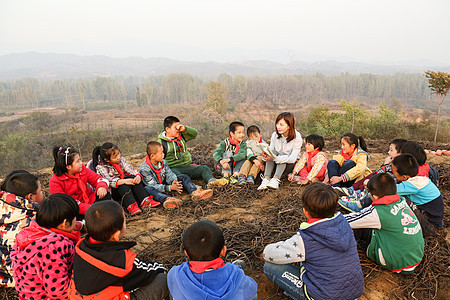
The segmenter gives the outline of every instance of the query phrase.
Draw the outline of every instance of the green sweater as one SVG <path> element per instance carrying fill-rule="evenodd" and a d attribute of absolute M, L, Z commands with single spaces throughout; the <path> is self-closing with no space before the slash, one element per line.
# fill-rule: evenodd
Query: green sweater
<path fill-rule="evenodd" d="M 213 157 L 216 162 L 218 162 L 223 158 L 223 154 L 227 151 L 235 152 L 236 146 L 231 144 L 228 139 L 221 141 L 219 145 L 216 149 L 213 154 Z M 234 154 L 231 158 L 230 156 L 231 162 L 237 162 L 246 159 L 247 153 L 247 146 L 245 142 L 241 141 L 239 144 L 239 149 L 238 153 Z"/>
<path fill-rule="evenodd" d="M 191 153 L 187 149 L 186 143 L 187 141 L 195 139 L 198 134 L 197 130 L 191 127 L 185 126 L 185 131 L 181 133 L 181 139 L 180 141 L 181 147 L 176 143 L 170 141 L 174 138 L 168 138 L 165 131 L 158 135 L 158 142 L 160 142 L 167 151 L 165 154 L 165 159 L 171 168 L 176 167 L 182 167 L 190 165 L 192 161 Z"/>

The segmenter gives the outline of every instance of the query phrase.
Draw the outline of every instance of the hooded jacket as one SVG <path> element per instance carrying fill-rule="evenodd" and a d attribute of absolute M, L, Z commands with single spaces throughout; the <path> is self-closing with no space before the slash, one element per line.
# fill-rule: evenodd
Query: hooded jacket
<path fill-rule="evenodd" d="M 314 299 L 356 299 L 362 295 L 364 287 L 364 280 L 353 232 L 346 220 L 341 214 L 337 213 L 334 217 L 322 219 L 308 223 L 302 223 L 299 231 L 288 240 L 270 244 L 264 249 L 263 256 L 266 261 L 277 264 L 285 264 L 297 262 L 302 262 L 305 270 L 301 275 L 304 286 L 305 295 Z"/>
<path fill-rule="evenodd" d="M 208 270 L 201 273 L 196 273 L 191 270 L 188 261 L 178 266 L 175 266 L 169 271 L 167 279 L 170 293 L 175 300 L 201 299 L 206 300 L 224 300 L 228 299 L 237 300 L 250 300 L 256 295 L 257 289 L 257 284 L 253 279 L 245 275 L 243 270 L 237 266 L 227 262 L 223 267 L 213 270 Z"/>
<path fill-rule="evenodd" d="M 373 172 L 367 167 L 367 162 L 370 156 L 367 152 L 358 147 L 356 151 L 352 154 L 351 160 L 355 162 L 357 165 L 346 172 L 341 176 L 345 177 L 345 181 L 355 180 L 356 182 L 362 179 Z M 339 164 L 341 166 L 344 164 L 345 160 L 341 153 L 333 156 L 333 160 L 336 160 Z"/>
<path fill-rule="evenodd" d="M 0 286 L 14 287 L 13 273 L 11 267 L 11 262 L 10 253 L 16 241 L 16 235 L 24 228 L 28 226 L 35 217 L 38 206 L 38 204 L 31 202 L 26 199 L 0 190 L 0 254 L 1 258 L 0 273 Z"/>
<path fill-rule="evenodd" d="M 191 127 L 185 126 L 185 131 L 181 133 L 181 141 L 180 139 L 181 148 L 176 142 L 170 142 L 171 138 L 166 137 L 166 131 L 163 132 L 158 135 L 158 141 L 163 145 L 163 149 L 166 149 L 164 145 L 167 145 L 167 151 L 164 151 L 165 155 L 165 159 L 168 163 L 171 168 L 176 167 L 182 167 L 190 165 L 192 161 L 191 153 L 187 149 L 186 143 L 187 141 L 195 139 L 198 134 L 197 130 Z"/>
<path fill-rule="evenodd" d="M 79 232 L 68 233 L 54 228 L 50 229 L 39 226 L 36 222 L 32 221 L 29 227 L 23 229 L 17 236 L 15 246 L 11 252 L 12 266 L 14 270 L 14 279 L 16 283 L 16 288 L 20 299 L 53 299 L 68 299 L 67 291 L 72 273 L 72 266 L 75 249 L 75 244 L 78 240 L 80 236 Z"/>

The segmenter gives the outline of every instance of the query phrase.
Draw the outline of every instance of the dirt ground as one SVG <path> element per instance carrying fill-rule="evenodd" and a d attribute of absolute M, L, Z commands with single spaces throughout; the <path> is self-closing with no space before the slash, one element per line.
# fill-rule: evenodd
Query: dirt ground
<path fill-rule="evenodd" d="M 145 210 L 142 215 L 127 218 L 127 230 L 125 239 L 136 241 L 138 245 L 133 249 L 141 259 L 163 262 L 168 268 L 186 261 L 181 245 L 181 234 L 186 227 L 198 220 L 208 219 L 217 223 L 223 230 L 228 250 L 226 260 L 244 259 L 247 265 L 245 272 L 258 283 L 258 299 L 288 299 L 279 288 L 266 278 L 262 271 L 264 262 L 259 258 L 265 245 L 277 241 L 287 239 L 297 231 L 300 223 L 306 220 L 301 211 L 301 195 L 304 188 L 294 183 L 289 183 L 284 179 L 279 190 L 257 191 L 257 186 L 227 186 L 215 189 L 214 195 L 210 200 L 201 202 L 192 202 L 187 194 L 182 196 L 184 202 L 182 207 L 173 211 L 167 211 L 161 207 Z M 365 278 L 365 289 L 361 299 L 450 299 L 449 227 L 450 217 L 450 156 L 429 155 L 428 163 L 436 167 L 441 174 L 440 187 L 445 203 L 445 227 L 437 236 L 426 239 L 426 252 L 423 262 L 412 275 L 399 275 L 383 269 L 370 261 L 364 253 L 360 252 L 360 258 Z M 383 162 L 387 151 L 387 141 L 369 141 L 368 144 L 371 155 L 368 166 L 375 171 Z M 214 145 L 191 149 L 194 162 L 212 167 L 212 153 Z M 145 153 L 126 157 L 137 169 L 145 157 Z M 44 187 L 48 187 L 48 180 L 51 175 L 51 169 L 47 168 L 38 173 Z M 326 149 L 339 149 L 338 139 L 326 140 Z M 442 149 L 450 149 L 449 145 L 433 145 Z M 325 152 L 330 160 L 334 153 Z M 429 148 L 431 145 L 422 145 Z"/>

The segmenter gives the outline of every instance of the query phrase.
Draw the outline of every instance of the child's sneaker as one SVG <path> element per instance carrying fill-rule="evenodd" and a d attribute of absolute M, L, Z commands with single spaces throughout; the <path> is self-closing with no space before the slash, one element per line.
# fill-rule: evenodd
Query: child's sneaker
<path fill-rule="evenodd" d="M 244 270 L 246 266 L 246 264 L 244 260 L 239 259 L 234 261 L 233 260 L 232 264 L 237 266 L 241 269 Z"/>
<path fill-rule="evenodd" d="M 353 213 L 354 212 L 358 212 L 362 210 L 363 208 L 361 205 L 360 201 L 356 200 L 357 201 L 351 200 L 347 200 L 339 199 L 338 202 L 340 206 L 349 211 Z"/>
<path fill-rule="evenodd" d="M 204 200 L 211 197 L 213 195 L 213 191 L 212 189 L 208 189 L 204 190 L 200 187 L 198 189 L 191 194 L 191 200 L 193 201 L 197 201 Z"/>
<path fill-rule="evenodd" d="M 234 184 L 238 183 L 238 179 L 237 176 L 234 175 L 229 177 L 229 182 L 230 184 Z"/>
<path fill-rule="evenodd" d="M 269 184 L 270 180 L 266 178 L 263 178 L 261 185 L 256 189 L 259 190 L 263 190 L 267 189 L 267 185 Z"/>
<path fill-rule="evenodd" d="M 238 178 L 238 184 L 241 185 L 245 185 L 247 181 L 246 180 L 246 176 L 244 175 L 240 175 Z"/>
<path fill-rule="evenodd" d="M 281 182 L 278 178 L 271 178 L 268 184 L 267 183 L 267 188 L 274 189 L 278 189 Z"/>
<path fill-rule="evenodd" d="M 224 185 L 228 184 L 228 178 L 226 177 L 222 177 L 224 178 L 216 179 L 215 179 L 211 181 L 207 184 L 207 188 L 218 187 L 224 186 Z"/>
<path fill-rule="evenodd" d="M 247 184 L 255 185 L 253 184 L 255 184 L 254 177 L 253 175 L 248 175 L 250 176 L 247 176 L 246 180 Z"/>
<path fill-rule="evenodd" d="M 179 208 L 182 204 L 182 200 L 174 197 L 169 197 L 164 201 L 163 206 L 165 209 L 172 210 L 176 208 Z"/>
<path fill-rule="evenodd" d="M 137 215 L 142 213 L 142 211 L 139 207 L 135 201 L 134 203 L 130 204 L 127 208 L 127 210 L 132 216 Z"/>
<path fill-rule="evenodd" d="M 158 206 L 162 204 L 161 203 L 157 201 L 154 200 L 152 195 L 149 196 L 143 199 L 140 206 L 142 207 L 140 208 L 145 208 L 149 207 L 153 208 Z"/>

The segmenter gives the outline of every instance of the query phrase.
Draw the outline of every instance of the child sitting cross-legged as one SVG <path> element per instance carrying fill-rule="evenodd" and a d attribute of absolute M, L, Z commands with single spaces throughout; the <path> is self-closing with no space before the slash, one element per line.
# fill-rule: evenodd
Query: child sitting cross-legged
<path fill-rule="evenodd" d="M 19 299 L 68 299 L 68 289 L 71 276 L 73 259 L 75 252 L 75 245 L 80 237 L 80 232 L 74 231 L 79 208 L 74 198 L 66 194 L 56 193 L 51 195 L 40 204 L 36 217 L 36 222 L 32 221 L 29 227 L 24 228 L 17 236 L 15 245 L 11 253 L 12 265 Z"/>
<path fill-rule="evenodd" d="M 247 132 L 248 140 L 246 141 L 247 149 L 247 158 L 241 167 L 239 172 L 238 183 L 243 184 L 249 183 L 250 184 L 254 184 L 255 179 L 259 172 L 265 170 L 264 162 L 262 158 L 262 150 L 259 145 L 268 145 L 262 138 L 260 130 L 258 126 L 252 125 L 247 128 Z"/>
<path fill-rule="evenodd" d="M 305 152 L 300 159 L 296 164 L 292 173 L 288 177 L 288 181 L 296 181 L 300 185 L 304 185 L 308 184 L 312 182 L 323 182 L 327 168 L 328 161 L 326 156 L 323 151 L 324 143 L 324 138 L 319 135 L 313 134 L 309 135 L 305 138 L 306 143 L 305 146 Z"/>
<path fill-rule="evenodd" d="M 153 196 L 154 200 L 161 202 L 166 209 L 173 209 L 178 207 L 182 204 L 182 200 L 165 194 L 173 191 L 181 194 L 184 188 L 191 196 L 191 200 L 195 201 L 207 199 L 213 195 L 213 191 L 210 189 L 204 190 L 194 184 L 188 175 L 184 174 L 176 175 L 170 168 L 164 158 L 163 147 L 158 141 L 150 141 L 147 145 L 147 157 L 140 167 L 140 172 L 143 176 L 146 190 Z"/>
<path fill-rule="evenodd" d="M 356 299 L 362 295 L 364 287 L 364 280 L 353 232 L 348 223 L 340 213 L 336 211 L 338 196 L 332 187 L 322 183 L 316 182 L 307 186 L 302 195 L 303 211 L 308 221 L 301 224 L 299 231 L 289 239 L 267 245 L 264 250 L 263 257 L 266 262 L 264 266 L 264 271 L 267 277 L 283 289 L 285 293 L 293 299 Z M 300 263 L 299 266 L 292 263 Z"/>
<path fill-rule="evenodd" d="M 193 224 L 186 229 L 182 236 L 182 242 L 185 253 L 189 261 L 170 269 L 167 278 L 169 288 L 172 298 L 179 300 L 202 299 L 244 300 L 256 299 L 257 285 L 253 279 L 245 275 L 243 270 L 237 264 L 231 263 L 225 263 L 223 258 L 226 253 L 226 248 L 222 231 L 214 222 L 207 220 L 203 220 Z"/>
<path fill-rule="evenodd" d="M 392 176 L 386 173 L 380 173 L 371 177 L 367 185 L 369 191 L 373 201 L 371 206 L 364 209 L 362 211 L 350 214 L 344 216 L 355 231 L 355 235 L 356 239 L 362 241 L 367 248 L 367 256 L 378 264 L 387 269 L 400 273 L 412 273 L 422 260 L 424 252 L 424 241 L 420 224 L 416 216 L 407 203 L 404 197 L 398 195 L 395 181 Z"/>
<path fill-rule="evenodd" d="M 121 241 L 126 231 L 126 218 L 121 205 L 114 201 L 107 200 L 105 201 L 97 202 L 90 206 L 86 213 L 85 218 L 88 235 L 77 244 L 73 268 L 73 278 L 70 284 L 69 295 L 71 300 L 87 299 L 91 300 L 116 299 L 131 299 L 135 300 L 146 299 L 164 299 L 168 296 L 167 279 L 164 266 L 156 262 L 143 262 L 129 249 L 137 244 L 133 241 Z"/>
<path fill-rule="evenodd" d="M 209 186 L 222 186 L 231 183 L 238 183 L 238 173 L 246 159 L 247 151 L 247 147 L 243 139 L 245 135 L 245 128 L 243 123 L 235 121 L 229 125 L 229 134 L 228 138 L 220 142 L 219 146 L 216 149 L 213 154 L 216 169 L 222 173 L 223 178 L 209 184 Z"/>

